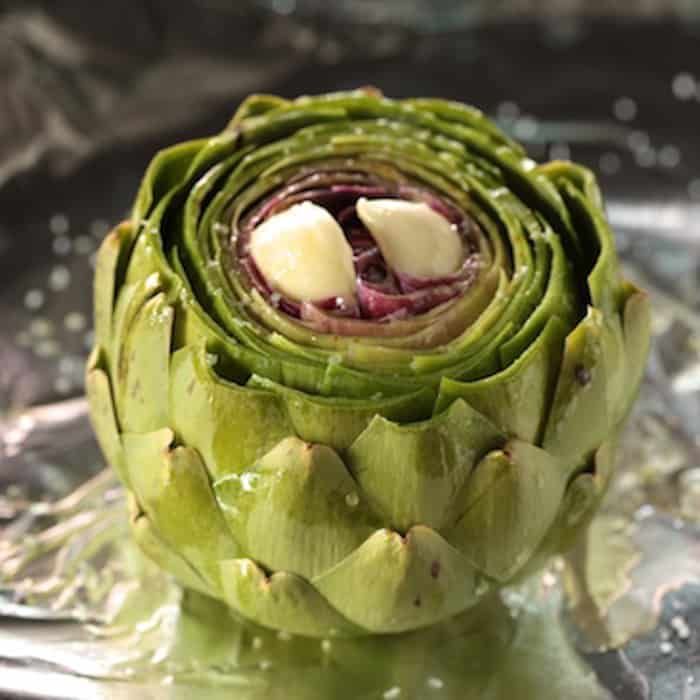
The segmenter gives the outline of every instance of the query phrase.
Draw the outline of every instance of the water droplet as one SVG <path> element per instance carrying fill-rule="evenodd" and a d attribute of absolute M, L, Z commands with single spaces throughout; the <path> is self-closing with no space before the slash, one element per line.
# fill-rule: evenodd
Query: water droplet
<path fill-rule="evenodd" d="M 89 226 L 89 231 L 92 236 L 97 239 L 102 239 L 106 235 L 109 230 L 109 224 L 105 220 L 99 219 L 95 219 Z"/>
<path fill-rule="evenodd" d="M 650 147 L 645 147 L 637 150 L 635 154 L 635 159 L 638 165 L 645 168 L 652 167 L 656 164 L 657 157 L 656 156 L 656 151 Z"/>
<path fill-rule="evenodd" d="M 359 495 L 354 491 L 347 494 L 345 498 L 346 504 L 352 508 L 356 507 L 359 503 Z"/>
<path fill-rule="evenodd" d="M 83 340 L 83 344 L 85 348 L 89 350 L 93 348 L 94 342 L 94 332 L 92 329 L 85 333 Z"/>
<path fill-rule="evenodd" d="M 636 130 L 629 133 L 627 137 L 627 143 L 630 149 L 635 150 L 646 148 L 650 146 L 650 140 L 649 135 L 645 132 Z"/>
<path fill-rule="evenodd" d="M 664 145 L 659 149 L 658 156 L 658 161 L 661 166 L 667 168 L 674 168 L 680 163 L 681 157 L 681 151 L 676 145 Z"/>
<path fill-rule="evenodd" d="M 536 136 L 539 128 L 537 120 L 534 117 L 526 115 L 516 120 L 514 127 L 514 133 L 517 139 L 530 140 Z"/>
<path fill-rule="evenodd" d="M 37 318 L 30 323 L 29 327 L 29 331 L 31 335 L 37 338 L 44 338 L 53 334 L 54 330 L 53 323 L 47 319 L 41 318 Z"/>
<path fill-rule="evenodd" d="M 64 325 L 66 329 L 72 332 L 78 332 L 84 330 L 86 323 L 85 316 L 81 312 L 76 311 L 67 313 L 64 319 Z"/>
<path fill-rule="evenodd" d="M 292 635 L 288 632 L 284 630 L 280 630 L 282 631 L 279 631 L 277 636 L 280 641 L 289 641 L 292 639 Z"/>
<path fill-rule="evenodd" d="M 668 641 L 662 641 L 659 646 L 660 652 L 665 655 L 671 654 L 673 651 L 673 644 Z"/>
<path fill-rule="evenodd" d="M 619 97 L 614 103 L 613 108 L 613 112 L 616 118 L 622 121 L 630 121 L 636 117 L 638 109 L 636 103 L 632 98 L 626 97 Z"/>
<path fill-rule="evenodd" d="M 56 356 L 60 351 L 60 346 L 54 339 L 41 339 L 34 347 L 35 354 L 39 357 L 46 358 Z"/>
<path fill-rule="evenodd" d="M 397 686 L 393 686 L 383 693 L 384 700 L 393 700 L 401 696 L 401 688 Z"/>
<path fill-rule="evenodd" d="M 682 72 L 673 77 L 672 84 L 671 86 L 673 94 L 677 99 L 684 100 L 692 99 L 695 95 L 696 89 L 696 82 L 694 76 L 687 72 Z"/>
<path fill-rule="evenodd" d="M 497 117 L 502 120 L 507 121 L 514 121 L 520 114 L 520 110 L 517 104 L 512 101 L 504 101 L 499 104 L 497 108 Z"/>
<path fill-rule="evenodd" d="M 31 310 L 36 310 L 42 307 L 45 300 L 45 296 L 42 290 L 36 289 L 31 289 L 25 294 L 24 303 L 27 308 Z"/>
<path fill-rule="evenodd" d="M 427 686 L 432 689 L 442 689 L 444 686 L 444 682 L 440 678 L 434 677 L 429 677 L 426 682 Z"/>
<path fill-rule="evenodd" d="M 683 617 L 679 616 L 674 616 L 670 622 L 671 626 L 674 630 L 679 639 L 685 641 L 689 639 L 691 635 L 691 632 L 687 622 Z"/>
<path fill-rule="evenodd" d="M 283 15 L 289 15 L 293 13 L 296 7 L 296 0 L 272 0 L 272 9 L 276 12 Z"/>
<path fill-rule="evenodd" d="M 695 178 L 688 183 L 688 193 L 691 198 L 696 200 L 700 200 L 700 178 Z"/>
<path fill-rule="evenodd" d="M 52 248 L 55 254 L 61 256 L 69 254 L 71 250 L 72 244 L 71 240 L 67 236 L 59 235 L 54 238 L 52 242 Z"/>
<path fill-rule="evenodd" d="M 69 220 L 63 213 L 57 213 L 52 215 L 49 221 L 49 228 L 51 232 L 56 235 L 61 235 L 66 233 L 69 228 Z"/>
<path fill-rule="evenodd" d="M 613 152 L 609 152 L 603 154 L 600 158 L 599 164 L 602 172 L 609 175 L 617 173 L 621 166 L 621 160 L 619 155 Z"/>
<path fill-rule="evenodd" d="M 54 291 L 63 291 L 69 286 L 71 277 L 69 269 L 62 265 L 57 265 L 52 270 L 49 277 L 49 287 Z"/>
<path fill-rule="evenodd" d="M 569 145 L 565 143 L 555 143 L 550 146 L 549 153 L 549 158 L 552 160 L 569 160 L 571 156 Z"/>
<path fill-rule="evenodd" d="M 74 244 L 75 252 L 79 254 L 84 255 L 90 253 L 94 248 L 94 242 L 89 236 L 85 235 L 80 235 L 75 238 Z"/>
<path fill-rule="evenodd" d="M 68 377 L 62 376 L 58 376 L 54 381 L 53 386 L 55 391 L 59 394 L 64 395 L 70 393 L 73 387 L 72 383 Z"/>
<path fill-rule="evenodd" d="M 263 671 L 267 670 L 268 669 L 272 666 L 272 662 L 268 659 L 264 659 L 259 662 L 259 668 Z"/>
<path fill-rule="evenodd" d="M 151 290 L 155 289 L 159 286 L 160 282 L 160 277 L 158 272 L 154 272 L 147 277 L 145 282 L 145 286 L 147 290 Z"/>
<path fill-rule="evenodd" d="M 26 331 L 19 331 L 15 337 L 15 343 L 21 347 L 29 347 L 32 343 L 32 339 L 30 334 Z"/>
<path fill-rule="evenodd" d="M 557 579 L 555 575 L 550 572 L 545 572 L 542 577 L 542 583 L 545 587 L 550 588 L 557 584 Z"/>

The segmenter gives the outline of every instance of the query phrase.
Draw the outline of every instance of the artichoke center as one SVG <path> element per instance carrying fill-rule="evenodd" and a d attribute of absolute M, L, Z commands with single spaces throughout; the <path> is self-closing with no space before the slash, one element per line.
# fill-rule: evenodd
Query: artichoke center
<path fill-rule="evenodd" d="M 241 218 L 240 225 L 234 224 L 235 253 L 248 284 L 257 290 L 270 305 L 297 319 L 306 320 L 323 314 L 382 323 L 418 315 L 458 299 L 473 283 L 481 266 L 474 235 L 476 222 L 450 199 L 421 184 L 389 181 L 367 172 L 323 170 L 301 174 L 266 196 Z"/>

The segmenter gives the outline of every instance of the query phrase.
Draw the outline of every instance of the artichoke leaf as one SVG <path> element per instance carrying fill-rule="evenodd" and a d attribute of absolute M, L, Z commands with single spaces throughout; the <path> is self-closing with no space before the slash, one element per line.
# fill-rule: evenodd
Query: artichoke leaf
<path fill-rule="evenodd" d="M 109 345 L 111 336 L 115 299 L 122 267 L 125 263 L 129 240 L 133 234 L 131 224 L 127 221 L 115 227 L 103 240 L 98 250 L 95 265 L 95 279 L 100 282 L 94 284 L 94 311 L 95 343 L 104 347 Z"/>
<path fill-rule="evenodd" d="M 204 346 L 183 347 L 172 355 L 170 364 L 169 405 L 169 422 L 179 441 L 196 449 L 199 453 L 213 478 L 245 469 L 286 437 L 294 434 L 294 429 L 280 398 L 271 392 L 237 385 L 219 377 L 211 367 Z"/>
<path fill-rule="evenodd" d="M 478 464 L 466 486 L 466 510 L 447 539 L 482 573 L 504 583 L 522 568 L 537 549 L 554 520 L 560 508 L 568 477 L 564 464 L 540 448 L 518 440 L 511 440 L 500 450 L 491 452 Z"/>
<path fill-rule="evenodd" d="M 227 604 L 241 615 L 262 626 L 284 630 L 290 633 L 312 637 L 355 636 L 366 633 L 362 629 L 352 624 L 331 606 L 316 589 L 313 585 L 301 577 L 289 572 L 278 572 L 268 577 L 251 559 L 233 559 L 220 562 L 220 571 L 224 597 Z"/>
<path fill-rule="evenodd" d="M 415 526 L 403 536 L 388 529 L 378 530 L 354 552 L 335 567 L 313 580 L 313 584 L 326 599 L 345 617 L 371 633 L 394 633 L 428 625 L 452 615 L 475 603 L 489 588 L 488 581 L 479 576 L 466 559 L 437 533 L 425 526 Z"/>
<path fill-rule="evenodd" d="M 143 553 L 163 570 L 168 572 L 184 586 L 190 589 L 195 590 L 210 596 L 215 594 L 211 587 L 199 575 L 192 566 L 161 538 L 146 515 L 139 513 L 130 518 L 131 534 Z"/>
<path fill-rule="evenodd" d="M 170 347 L 174 313 L 173 307 L 167 303 L 165 295 L 161 293 L 147 301 L 135 317 L 127 332 L 120 358 L 118 386 L 122 389 L 119 398 L 120 423 L 124 432 L 152 432 L 168 425 L 168 394 Z"/>
<path fill-rule="evenodd" d="M 234 537 L 245 553 L 269 569 L 287 571 L 309 579 L 330 568 L 346 557 L 364 541 L 376 527 L 372 513 L 342 461 L 328 446 L 308 444 L 293 436 L 282 441 L 248 470 L 242 473 L 222 476 L 213 486 L 220 509 Z"/>
<path fill-rule="evenodd" d="M 511 366 L 492 376 L 472 382 L 460 382 L 446 377 L 442 379 L 435 411 L 439 411 L 457 398 L 461 398 L 487 418 L 506 435 L 537 444 L 547 417 L 557 378 L 566 326 L 554 315 L 535 341 Z"/>
<path fill-rule="evenodd" d="M 163 540 L 180 554 L 215 589 L 219 588 L 219 560 L 236 557 L 239 551 L 217 506 L 206 470 L 197 452 L 189 447 L 173 447 L 174 436 L 172 430 L 166 428 L 147 434 L 123 433 L 122 439 L 129 480 L 139 505 Z"/>
<path fill-rule="evenodd" d="M 634 387 L 625 386 L 625 377 L 621 325 L 618 317 L 607 321 L 600 310 L 589 307 L 587 315 L 567 337 L 562 363 L 553 402 L 544 433 L 542 447 L 553 455 L 566 460 L 570 469 L 577 469 L 606 438 L 611 428 L 620 419 L 627 392 L 633 391 Z"/>
<path fill-rule="evenodd" d="M 457 398 L 447 410 L 425 421 L 404 426 L 380 416 L 375 417 L 366 429 L 348 449 L 346 458 L 351 472 L 377 512 L 381 513 L 390 526 L 405 533 L 411 526 L 422 523 L 438 531 L 453 524 L 459 514 L 457 496 L 461 491 L 473 467 L 484 454 L 505 442 L 506 438 L 490 421 L 462 400 Z"/>
<path fill-rule="evenodd" d="M 265 390 L 278 394 L 284 402 L 293 428 L 293 432 L 305 441 L 324 444 L 338 450 L 348 448 L 377 415 L 399 422 L 410 422 L 423 419 L 431 413 L 435 396 L 432 390 L 425 388 L 402 395 L 385 397 L 381 395 L 365 399 L 339 398 L 309 395 L 263 378 L 253 375 L 247 386 Z"/>
<path fill-rule="evenodd" d="M 127 474 L 125 470 L 119 427 L 116 419 L 115 408 L 109 376 L 104 370 L 104 363 L 101 349 L 97 345 L 89 358 L 86 376 L 86 391 L 90 412 L 90 419 L 100 447 L 108 463 L 116 472 L 123 484 L 128 485 Z"/>
<path fill-rule="evenodd" d="M 626 416 L 629 412 L 638 392 L 635 388 L 640 386 L 643 379 L 650 342 L 650 334 L 651 312 L 649 298 L 647 293 L 639 290 L 630 283 L 626 283 L 626 290 L 627 296 L 623 311 L 623 325 L 625 368 L 625 386 L 628 387 L 626 400 L 622 412 L 622 417 Z"/>

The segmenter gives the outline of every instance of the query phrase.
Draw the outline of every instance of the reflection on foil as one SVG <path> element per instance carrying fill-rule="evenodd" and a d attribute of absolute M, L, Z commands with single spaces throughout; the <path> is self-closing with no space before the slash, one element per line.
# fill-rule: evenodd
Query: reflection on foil
<path fill-rule="evenodd" d="M 85 479 L 99 464 L 82 399 L 31 409 L 0 423 L 0 441 L 10 480 L 23 481 L 24 490 L 8 485 L 0 501 L 0 615 L 12 622 L 0 628 L 0 667 L 8 679 L 49 666 L 55 672 L 105 681 L 128 680 L 131 687 L 157 688 L 156 697 L 174 697 L 194 683 L 214 699 L 234 687 L 240 698 L 412 697 L 421 698 L 511 698 L 516 690 L 537 699 L 650 698 L 654 687 L 684 689 L 686 699 L 694 697 L 700 661 L 700 483 L 696 422 L 700 393 L 689 379 L 700 365 L 700 335 L 694 311 L 667 295 L 654 293 L 654 340 L 649 369 L 641 395 L 621 442 L 619 469 L 600 513 L 565 562 L 555 561 L 547 571 L 495 597 L 481 610 L 427 630 L 403 635 L 348 641 L 292 638 L 240 622 L 218 602 L 184 591 L 140 555 L 128 537 L 126 506 L 121 489 L 109 470 Z M 84 691 L 73 688 L 74 697 L 97 697 L 90 685 Z M 686 659 L 673 667 L 673 674 L 663 674 L 664 661 Z M 120 697 L 108 684 L 99 687 L 105 697 Z M 30 467 L 33 481 L 18 478 Z M 46 494 L 69 493 L 59 499 Z"/>

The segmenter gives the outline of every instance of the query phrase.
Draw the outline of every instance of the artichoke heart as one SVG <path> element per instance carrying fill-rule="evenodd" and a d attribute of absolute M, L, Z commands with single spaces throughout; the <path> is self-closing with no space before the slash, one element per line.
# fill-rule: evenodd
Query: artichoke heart
<path fill-rule="evenodd" d="M 438 99 L 391 100 L 373 89 L 287 99 L 258 94 L 247 98 L 221 133 L 159 151 L 146 171 L 130 217 L 105 238 L 98 254 L 94 287 L 95 345 L 86 370 L 91 419 L 102 450 L 130 494 L 133 536 L 146 553 L 186 586 L 220 599 L 239 615 L 266 627 L 312 636 L 396 633 L 428 626 L 475 607 L 486 594 L 526 573 L 570 545 L 591 519 L 610 480 L 617 437 L 641 384 L 649 342 L 649 305 L 646 294 L 622 277 L 595 176 L 572 162 L 535 163 L 475 107 Z"/>

